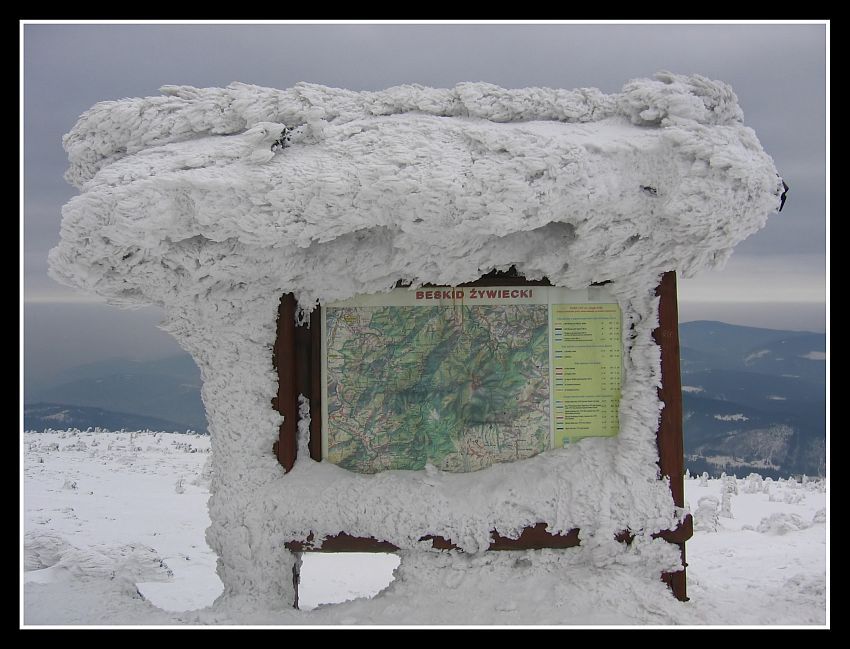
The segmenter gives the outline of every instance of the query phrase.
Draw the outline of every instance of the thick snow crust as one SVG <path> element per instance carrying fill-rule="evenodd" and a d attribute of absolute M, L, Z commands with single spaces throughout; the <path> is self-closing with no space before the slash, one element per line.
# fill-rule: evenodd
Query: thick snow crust
<path fill-rule="evenodd" d="M 507 537 L 544 520 L 555 533 L 581 527 L 581 554 L 600 565 L 636 560 L 655 571 L 676 567 L 675 546 L 648 540 L 651 532 L 674 527 L 682 517 L 655 465 L 660 351 L 650 336 L 658 321 L 655 288 L 662 272 L 673 269 L 686 276 L 706 266 L 722 266 L 736 244 L 763 226 L 769 213 L 778 208 L 782 182 L 752 130 L 744 126 L 735 94 L 725 83 L 661 72 L 653 79 L 633 80 L 612 96 L 596 90 L 504 89 L 478 82 L 447 89 L 401 86 L 378 92 L 353 92 L 302 83 L 284 91 L 239 84 L 221 88 L 163 87 L 163 96 L 100 103 L 83 115 L 64 141 L 71 165 L 66 176 L 82 192 L 64 206 L 60 244 L 49 253 L 53 278 L 122 305 L 156 304 L 167 311 L 162 327 L 174 335 L 201 367 L 214 463 L 208 541 L 218 555 L 225 595 L 291 602 L 291 554 L 283 547 L 287 540 L 345 532 L 385 539 L 404 549 L 401 571 L 414 560 L 418 570 L 445 570 L 446 558 L 417 539 L 430 534 L 450 538 L 468 554 L 460 561 L 471 571 L 508 570 L 513 558 L 478 558 L 494 530 Z M 555 285 L 578 289 L 605 280 L 623 309 L 624 381 L 617 438 L 588 440 L 529 459 L 468 474 L 396 471 L 364 476 L 302 457 L 286 476 L 271 451 L 282 418 L 270 407 L 278 385 L 271 357 L 279 295 L 293 291 L 302 306 L 391 289 L 398 281 L 455 285 L 512 265 L 528 278 L 548 277 Z M 628 529 L 638 536 L 630 549 L 614 541 L 615 532 Z M 533 578 L 535 570 L 516 570 L 515 579 Z M 288 143 L 281 140 L 284 128 L 292 129 Z"/>
<path fill-rule="evenodd" d="M 642 549 L 603 559 L 582 547 L 564 551 L 444 554 L 436 564 L 423 566 L 421 552 L 405 553 L 403 567 L 394 555 L 310 554 L 303 556 L 298 610 L 279 602 L 274 607 L 241 597 L 213 604 L 223 587 L 215 573 L 216 557 L 204 541 L 204 530 L 210 523 L 204 504 L 208 497 L 210 437 L 149 431 L 52 430 L 23 434 L 23 623 L 27 625 L 435 625 L 828 625 L 829 569 L 826 546 L 829 533 L 827 483 L 818 479 L 774 480 L 754 474 L 736 480 L 732 491 L 728 479 L 685 477 L 685 498 L 693 505 L 696 533 L 687 546 L 689 603 L 672 599 Z M 732 517 L 718 516 L 721 499 L 729 493 Z"/>

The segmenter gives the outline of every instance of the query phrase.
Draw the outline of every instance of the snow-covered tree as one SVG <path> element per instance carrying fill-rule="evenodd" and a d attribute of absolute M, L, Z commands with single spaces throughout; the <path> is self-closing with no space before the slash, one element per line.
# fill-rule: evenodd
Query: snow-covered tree
<path fill-rule="evenodd" d="M 718 513 L 719 501 L 715 496 L 702 496 L 697 503 L 697 509 L 694 513 L 694 529 L 697 531 L 714 532 L 718 531 L 719 523 Z"/>

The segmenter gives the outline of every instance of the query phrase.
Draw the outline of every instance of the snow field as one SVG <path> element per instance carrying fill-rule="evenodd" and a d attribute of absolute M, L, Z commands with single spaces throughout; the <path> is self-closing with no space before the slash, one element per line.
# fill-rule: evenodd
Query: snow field
<path fill-rule="evenodd" d="M 462 562 L 482 559 L 446 556 L 446 566 L 433 577 L 432 592 L 415 591 L 391 575 L 399 560 L 393 555 L 305 555 L 299 592 L 301 610 L 247 611 L 232 603 L 213 605 L 223 588 L 215 572 L 216 558 L 203 537 L 208 526 L 209 436 L 151 432 L 49 431 L 24 434 L 24 514 L 23 563 L 25 624 L 430 624 L 478 624 L 823 625 L 827 619 L 827 494 L 824 480 L 771 480 L 755 475 L 739 478 L 686 477 L 687 505 L 695 513 L 697 531 L 687 545 L 689 603 L 677 603 L 659 584 L 645 583 L 614 565 L 598 567 L 572 551 L 573 583 L 561 581 L 547 568 L 545 552 L 519 556 L 509 569 L 497 561 L 485 573 L 495 579 L 509 579 L 511 571 L 529 572 L 538 592 L 519 589 L 512 599 L 492 602 L 481 596 L 488 577 L 460 570 Z M 364 600 L 392 581 L 386 595 Z M 356 599 L 336 607 L 318 604 Z M 416 570 L 415 559 L 406 570 Z"/>

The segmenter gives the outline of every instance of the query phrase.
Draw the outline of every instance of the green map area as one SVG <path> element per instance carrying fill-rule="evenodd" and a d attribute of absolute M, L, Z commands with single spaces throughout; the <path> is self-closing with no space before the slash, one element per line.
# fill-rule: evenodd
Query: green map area
<path fill-rule="evenodd" d="M 467 472 L 532 456 L 551 448 L 550 421 L 548 305 L 544 304 L 505 304 L 500 305 L 327 307 L 325 313 L 327 366 L 327 460 L 350 470 L 367 473 L 396 469 L 421 470 L 429 463 L 444 471 Z"/>

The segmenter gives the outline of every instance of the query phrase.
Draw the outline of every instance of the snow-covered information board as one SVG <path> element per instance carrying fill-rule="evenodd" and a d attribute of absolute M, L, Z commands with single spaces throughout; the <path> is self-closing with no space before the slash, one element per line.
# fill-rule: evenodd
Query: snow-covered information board
<path fill-rule="evenodd" d="M 588 436 L 614 436 L 619 429 L 618 412 L 622 372 L 621 309 L 604 286 L 581 290 L 526 285 L 509 286 L 405 288 L 324 305 L 322 315 L 322 458 L 353 471 L 368 473 L 397 469 L 422 469 L 429 464 L 446 471 L 465 472 L 526 458 Z"/>

